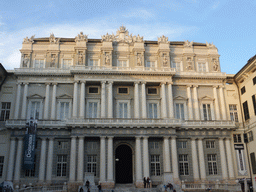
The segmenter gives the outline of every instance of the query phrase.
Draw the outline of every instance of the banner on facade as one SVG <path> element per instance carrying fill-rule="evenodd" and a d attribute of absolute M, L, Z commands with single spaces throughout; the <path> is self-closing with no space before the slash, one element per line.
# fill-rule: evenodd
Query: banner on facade
<path fill-rule="evenodd" d="M 235 149 L 236 150 L 244 150 L 244 145 L 242 144 L 236 144 L 234 145 Z"/>

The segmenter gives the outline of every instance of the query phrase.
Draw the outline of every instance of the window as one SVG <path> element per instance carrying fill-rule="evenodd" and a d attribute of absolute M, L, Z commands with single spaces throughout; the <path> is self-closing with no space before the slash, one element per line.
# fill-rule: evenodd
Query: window
<path fill-rule="evenodd" d="M 186 154 L 182 155 L 179 155 L 179 169 L 180 175 L 189 175 L 188 162 L 188 155 Z"/>
<path fill-rule="evenodd" d="M 70 118 L 70 112 L 71 114 L 70 109 L 70 102 L 60 102 L 60 112 L 59 119 L 63 120 L 66 119 Z"/>
<path fill-rule="evenodd" d="M 256 77 L 254 77 L 253 80 L 253 85 L 255 85 L 256 83 Z"/>
<path fill-rule="evenodd" d="M 253 173 L 254 174 L 256 174 L 256 164 L 255 157 L 255 153 L 250 153 L 251 162 Z"/>
<path fill-rule="evenodd" d="M 97 118 L 98 116 L 98 102 L 88 102 L 88 117 L 91 118 Z"/>
<path fill-rule="evenodd" d="M 119 87 L 118 90 L 118 94 L 128 94 L 128 88 L 124 87 Z"/>
<path fill-rule="evenodd" d="M 11 103 L 9 102 L 2 102 L 1 115 L 0 121 L 4 121 L 9 119 L 10 113 Z"/>
<path fill-rule="evenodd" d="M 96 172 L 97 168 L 96 170 L 97 164 L 97 156 L 95 155 L 88 155 L 87 158 L 87 172 L 94 173 L 94 176 L 96 176 Z"/>
<path fill-rule="evenodd" d="M 151 155 L 151 176 L 160 176 L 160 155 Z"/>
<path fill-rule="evenodd" d="M 159 149 L 159 142 L 150 142 L 149 145 L 150 145 L 150 149 Z"/>
<path fill-rule="evenodd" d="M 248 136 L 249 142 L 252 141 L 253 141 L 253 132 L 251 130 L 249 133 L 248 131 Z"/>
<path fill-rule="evenodd" d="M 3 171 L 4 163 L 4 156 L 0 156 L 0 179 L 3 175 Z"/>
<path fill-rule="evenodd" d="M 156 95 L 157 93 L 157 88 L 147 88 L 148 92 L 146 92 L 150 95 Z"/>
<path fill-rule="evenodd" d="M 118 102 L 118 118 L 128 118 L 128 102 Z"/>
<path fill-rule="evenodd" d="M 118 60 L 117 66 L 120 67 L 128 67 L 127 62 L 126 60 Z"/>
<path fill-rule="evenodd" d="M 44 68 L 44 60 L 35 60 L 34 68 Z"/>
<path fill-rule="evenodd" d="M 89 87 L 89 92 L 88 90 L 89 94 L 99 94 L 99 88 L 97 87 Z"/>
<path fill-rule="evenodd" d="M 241 88 L 241 94 L 243 95 L 246 91 L 245 86 Z"/>
<path fill-rule="evenodd" d="M 206 148 L 215 148 L 215 141 L 211 141 L 207 140 L 206 143 Z"/>
<path fill-rule="evenodd" d="M 184 110 L 184 104 L 182 103 L 176 103 L 175 106 L 176 110 L 175 117 L 176 115 L 176 119 L 180 119 L 184 120 L 185 119 Z"/>
<path fill-rule="evenodd" d="M 172 67 L 176 69 L 177 72 L 181 71 L 181 66 L 180 62 L 173 62 L 172 65 Z"/>
<path fill-rule="evenodd" d="M 233 105 L 229 105 L 230 115 L 231 122 L 232 121 L 238 122 L 238 116 L 237 109 L 237 105 L 231 104 Z"/>
<path fill-rule="evenodd" d="M 98 66 L 98 60 L 94 59 L 90 59 L 88 66 Z"/>
<path fill-rule="evenodd" d="M 245 120 L 248 120 L 250 117 L 249 113 L 248 104 L 246 100 L 243 104 L 244 114 Z"/>
<path fill-rule="evenodd" d="M 198 72 L 206 72 L 206 63 L 199 62 L 198 65 Z"/>
<path fill-rule="evenodd" d="M 28 177 L 35 177 L 35 167 L 36 163 L 35 165 L 36 159 L 36 155 L 34 158 L 34 162 L 33 169 L 29 170 L 25 170 L 25 174 L 24 172 L 25 175 L 23 176 Z"/>
<path fill-rule="evenodd" d="M 212 120 L 211 112 L 211 108 L 210 104 L 203 104 L 203 117 L 205 121 L 210 120 Z"/>
<path fill-rule="evenodd" d="M 146 63 L 146 67 L 151 68 L 155 68 L 156 66 L 156 61 L 147 61 Z"/>
<path fill-rule="evenodd" d="M 154 118 L 157 118 L 157 110 L 158 112 L 157 107 L 157 103 L 149 103 L 148 108 L 148 118 L 152 118 L 150 119 Z"/>
<path fill-rule="evenodd" d="M 238 154 L 239 169 L 240 170 L 242 171 L 245 170 L 245 167 L 244 164 L 245 166 L 244 162 L 244 158 L 243 151 L 241 150 L 236 150 Z"/>
<path fill-rule="evenodd" d="M 208 167 L 209 175 L 217 175 L 217 155 L 215 154 L 208 154 L 207 157 L 208 163 Z"/>
<path fill-rule="evenodd" d="M 177 147 L 179 148 L 183 148 L 181 149 L 187 148 L 187 141 L 178 141 L 177 143 Z"/>
<path fill-rule="evenodd" d="M 67 155 L 57 155 L 57 175 L 58 177 L 62 177 L 67 176 Z"/>
<path fill-rule="evenodd" d="M 66 141 L 59 141 L 58 144 L 58 149 L 68 149 L 68 142 Z"/>
<path fill-rule="evenodd" d="M 241 143 L 242 142 L 241 138 L 241 134 L 233 134 L 233 137 L 234 143 Z"/>
<path fill-rule="evenodd" d="M 71 65 L 72 60 L 68 59 L 63 59 L 62 69 L 63 68 L 64 69 L 68 69 Z"/>
<path fill-rule="evenodd" d="M 42 104 L 38 101 L 33 101 L 31 102 L 30 115 L 30 120 L 31 118 L 35 119 L 39 119 L 40 104 Z"/>
<path fill-rule="evenodd" d="M 256 102 L 255 95 L 252 95 L 252 99 L 254 110 L 255 116 L 256 114 Z"/>

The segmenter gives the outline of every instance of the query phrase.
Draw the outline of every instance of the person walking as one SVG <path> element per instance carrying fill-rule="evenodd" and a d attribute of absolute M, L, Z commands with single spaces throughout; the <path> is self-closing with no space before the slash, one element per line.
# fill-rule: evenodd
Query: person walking
<path fill-rule="evenodd" d="M 146 188 L 146 184 L 147 182 L 146 177 L 143 178 L 144 188 Z"/>
<path fill-rule="evenodd" d="M 100 182 L 98 186 L 99 192 L 102 192 L 102 189 L 101 184 Z"/>
<path fill-rule="evenodd" d="M 147 182 L 146 180 L 147 186 L 147 188 L 150 188 L 150 179 L 151 178 L 147 177 Z"/>

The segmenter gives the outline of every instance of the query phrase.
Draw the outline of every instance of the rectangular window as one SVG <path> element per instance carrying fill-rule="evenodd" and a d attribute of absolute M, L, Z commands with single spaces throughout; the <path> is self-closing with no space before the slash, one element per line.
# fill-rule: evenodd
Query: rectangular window
<path fill-rule="evenodd" d="M 234 143 L 241 143 L 242 142 L 241 138 L 241 134 L 233 134 L 233 137 Z"/>
<path fill-rule="evenodd" d="M 249 133 L 248 131 L 248 136 L 249 142 L 253 141 L 253 132 L 251 130 Z"/>
<path fill-rule="evenodd" d="M 241 88 L 241 94 L 243 95 L 246 91 L 245 86 Z"/>
<path fill-rule="evenodd" d="M 152 119 L 153 118 L 157 118 L 157 104 L 155 103 L 149 103 L 149 110 L 148 108 L 149 113 L 149 117 L 147 117 Z"/>
<path fill-rule="evenodd" d="M 255 95 L 252 95 L 252 99 L 254 110 L 255 116 L 256 114 L 256 102 Z"/>
<path fill-rule="evenodd" d="M 39 101 L 32 101 L 31 103 L 30 118 L 37 119 L 39 119 L 40 103 Z"/>
<path fill-rule="evenodd" d="M 160 155 L 151 155 L 150 160 L 151 158 L 151 176 L 160 176 Z"/>
<path fill-rule="evenodd" d="M 70 103 L 68 102 L 60 102 L 60 118 L 61 120 L 68 119 L 70 116 Z"/>
<path fill-rule="evenodd" d="M 177 72 L 181 71 L 181 67 L 180 62 L 173 62 L 172 65 L 172 67 L 176 69 Z"/>
<path fill-rule="evenodd" d="M 36 155 L 34 158 L 34 162 L 33 169 L 29 170 L 25 170 L 24 176 L 27 177 L 35 177 L 35 169 Z"/>
<path fill-rule="evenodd" d="M 181 149 L 187 148 L 187 141 L 178 141 L 177 144 L 178 148 L 183 148 Z"/>
<path fill-rule="evenodd" d="M 118 90 L 118 94 L 128 94 L 128 88 L 126 87 L 119 87 Z"/>
<path fill-rule="evenodd" d="M 120 67 L 128 67 L 127 62 L 126 60 L 118 60 L 117 66 Z"/>
<path fill-rule="evenodd" d="M 208 167 L 209 175 L 217 175 L 217 155 L 215 154 L 208 154 L 207 157 L 208 163 Z"/>
<path fill-rule="evenodd" d="M 255 85 L 256 83 L 256 77 L 254 77 L 253 80 L 253 85 Z"/>
<path fill-rule="evenodd" d="M 230 113 L 230 117 L 231 121 L 239 122 L 238 121 L 238 116 L 237 109 L 237 105 L 233 104 L 230 104 L 229 107 Z"/>
<path fill-rule="evenodd" d="M 159 142 L 150 142 L 149 144 L 151 149 L 159 149 Z"/>
<path fill-rule="evenodd" d="M 72 60 L 68 59 L 63 59 L 63 63 L 62 68 L 64 69 L 68 69 L 71 65 Z"/>
<path fill-rule="evenodd" d="M 57 155 L 57 176 L 59 177 L 63 177 L 67 176 L 67 155 Z"/>
<path fill-rule="evenodd" d="M 3 174 L 4 160 L 4 156 L 0 156 L 0 178 L 2 178 Z"/>
<path fill-rule="evenodd" d="M 211 141 L 207 140 L 206 143 L 206 148 L 215 148 L 215 141 Z"/>
<path fill-rule="evenodd" d="M 180 119 L 184 120 L 185 119 L 184 110 L 184 104 L 182 103 L 177 103 L 175 104 L 176 110 L 176 114 L 175 112 L 176 119 Z"/>
<path fill-rule="evenodd" d="M 255 157 L 255 153 L 250 153 L 251 163 L 252 168 L 253 172 L 253 174 L 256 174 L 256 164 Z"/>
<path fill-rule="evenodd" d="M 2 102 L 1 115 L 0 121 L 4 121 L 9 119 L 10 115 L 10 113 L 11 103 L 9 102 Z"/>
<path fill-rule="evenodd" d="M 88 103 L 89 107 L 89 118 L 97 118 L 98 116 L 98 103 L 96 102 L 90 102 Z"/>
<path fill-rule="evenodd" d="M 98 66 L 98 60 L 92 59 L 91 58 L 88 64 L 88 66 Z"/>
<path fill-rule="evenodd" d="M 96 176 L 96 172 L 97 168 L 96 170 L 97 166 L 97 156 L 95 155 L 88 155 L 87 158 L 87 172 L 94 173 L 94 176 Z"/>
<path fill-rule="evenodd" d="M 210 104 L 203 104 L 203 116 L 205 121 L 210 120 L 212 120 L 211 113 L 211 109 Z"/>
<path fill-rule="evenodd" d="M 243 107 L 245 120 L 248 120 L 250 118 L 248 104 L 246 100 L 243 104 Z"/>
<path fill-rule="evenodd" d="M 184 155 L 179 155 L 179 169 L 180 175 L 189 175 L 188 159 L 188 155 L 186 154 Z"/>
<path fill-rule="evenodd" d="M 35 60 L 35 63 L 34 68 L 44 68 L 44 60 Z"/>
<path fill-rule="evenodd" d="M 156 62 L 154 61 L 147 61 L 146 63 L 146 67 L 151 68 L 155 68 L 156 66 Z"/>
<path fill-rule="evenodd" d="M 128 118 L 128 103 L 126 102 L 119 102 L 118 106 L 119 108 L 119 118 Z"/>
<path fill-rule="evenodd" d="M 148 92 L 146 92 L 150 95 L 156 95 L 157 93 L 157 88 L 147 88 Z"/>
<path fill-rule="evenodd" d="M 68 142 L 66 141 L 59 141 L 58 144 L 58 149 L 68 149 Z"/>
<path fill-rule="evenodd" d="M 97 87 L 89 87 L 89 94 L 99 94 L 99 88 Z"/>
<path fill-rule="evenodd" d="M 206 72 L 206 63 L 198 63 L 198 72 Z"/>

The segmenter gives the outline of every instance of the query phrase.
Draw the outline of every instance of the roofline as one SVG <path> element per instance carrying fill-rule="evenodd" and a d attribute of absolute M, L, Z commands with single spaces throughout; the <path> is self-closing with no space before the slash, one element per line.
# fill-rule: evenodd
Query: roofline
<path fill-rule="evenodd" d="M 247 65 L 245 65 L 235 74 L 234 78 L 237 78 L 240 73 L 242 73 L 242 71 L 246 69 L 255 59 L 256 61 L 256 54 L 248 60 L 246 64 Z"/>

